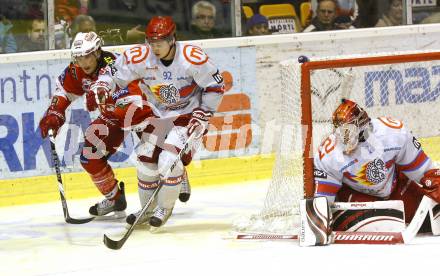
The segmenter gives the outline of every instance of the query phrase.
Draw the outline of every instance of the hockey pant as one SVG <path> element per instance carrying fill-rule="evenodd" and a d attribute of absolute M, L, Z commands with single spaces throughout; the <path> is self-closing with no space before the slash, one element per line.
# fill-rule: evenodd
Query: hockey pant
<path fill-rule="evenodd" d="M 113 171 L 107 160 L 111 155 L 115 153 L 117 149 L 122 143 L 125 137 L 128 132 L 124 132 L 122 129 L 107 122 L 100 118 L 98 118 L 92 122 L 87 129 L 84 139 L 85 140 L 80 157 L 81 164 L 84 170 L 88 172 L 93 182 L 101 193 L 108 199 L 115 200 L 119 195 L 119 191 L 116 178 Z"/>
<path fill-rule="evenodd" d="M 138 161 L 137 173 L 138 177 L 138 185 L 139 197 L 143 207 L 161 180 L 163 185 L 157 196 L 157 205 L 163 208 L 170 209 L 174 207 L 175 202 L 179 195 L 180 190 L 185 171 L 184 167 L 190 163 L 195 152 L 193 150 L 184 155 L 181 160 L 173 170 L 167 179 L 162 179 L 168 169 L 177 157 L 177 155 L 188 139 L 186 126 L 190 116 L 182 116 L 177 118 L 159 119 L 158 118 L 151 120 L 150 125 L 145 129 L 140 138 L 141 140 L 140 145 L 137 147 Z"/>

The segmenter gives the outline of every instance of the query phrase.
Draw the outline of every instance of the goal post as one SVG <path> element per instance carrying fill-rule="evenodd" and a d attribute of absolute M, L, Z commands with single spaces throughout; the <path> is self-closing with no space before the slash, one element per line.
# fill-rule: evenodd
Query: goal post
<path fill-rule="evenodd" d="M 235 230 L 242 232 L 291 234 L 297 233 L 299 222 L 299 199 L 314 195 L 313 158 L 318 146 L 332 131 L 331 115 L 344 97 L 353 100 L 362 106 L 372 118 L 386 116 L 400 120 L 419 138 L 425 138 L 428 143 L 436 137 L 440 138 L 440 128 L 427 122 L 440 122 L 439 102 L 440 90 L 440 52 L 424 52 L 378 53 L 373 55 L 328 57 L 315 60 L 302 57 L 298 59 L 287 60 L 280 63 L 281 77 L 281 114 L 279 114 L 281 129 L 289 129 L 290 138 L 284 133 L 280 137 L 275 150 L 275 160 L 272 177 L 262 210 L 245 221 L 235 224 Z M 434 150 L 440 150 L 440 146 L 433 145 Z"/>

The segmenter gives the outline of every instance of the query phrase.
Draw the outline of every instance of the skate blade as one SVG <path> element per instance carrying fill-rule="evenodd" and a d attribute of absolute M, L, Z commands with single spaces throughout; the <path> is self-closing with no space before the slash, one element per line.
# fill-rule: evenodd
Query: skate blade
<path fill-rule="evenodd" d="M 96 216 L 96 221 L 101 221 L 114 220 L 118 220 L 126 217 L 126 212 L 124 211 L 113 211 L 115 212 L 110 212 L 109 214 L 101 216 Z"/>
<path fill-rule="evenodd" d="M 149 231 L 152 234 L 157 234 L 164 233 L 166 232 L 163 227 L 164 226 L 156 227 L 150 226 Z"/>
<path fill-rule="evenodd" d="M 150 226 L 148 222 L 143 222 L 145 223 L 138 224 L 134 226 L 134 229 L 145 230 L 147 230 L 147 232 L 150 228 Z M 128 229 L 132 226 L 131 225 L 127 223 L 126 224 L 125 228 Z"/>

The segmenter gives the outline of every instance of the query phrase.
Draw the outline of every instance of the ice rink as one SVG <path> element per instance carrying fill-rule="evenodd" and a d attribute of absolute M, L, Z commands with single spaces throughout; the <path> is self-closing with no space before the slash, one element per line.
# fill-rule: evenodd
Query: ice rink
<path fill-rule="evenodd" d="M 144 228 L 138 227 L 120 250 L 114 251 L 106 248 L 102 242 L 103 234 L 107 233 L 113 238 L 119 239 L 125 231 L 125 221 L 95 221 L 82 225 L 69 225 L 64 222 L 60 201 L 45 204 L 0 208 L 0 276 L 25 275 L 222 275 L 318 275 L 375 275 L 371 273 L 399 275 L 438 275 L 438 263 L 440 259 L 440 237 L 417 237 L 412 245 L 331 245 L 324 247 L 300 248 L 297 241 L 241 241 L 234 239 L 231 230 L 232 221 L 242 215 L 254 213 L 260 209 L 265 195 L 266 182 L 255 182 L 245 184 L 214 187 L 194 188 L 189 202 L 185 204 L 178 203 L 174 210 L 174 214 L 163 228 L 156 233 L 151 233 Z M 87 214 L 88 207 L 94 203 L 95 199 L 80 200 L 68 200 L 69 208 L 72 217 L 81 217 Z M 137 194 L 129 194 L 128 199 L 128 213 L 136 210 L 139 206 Z M 428 271 L 432 273 L 422 274 Z"/>

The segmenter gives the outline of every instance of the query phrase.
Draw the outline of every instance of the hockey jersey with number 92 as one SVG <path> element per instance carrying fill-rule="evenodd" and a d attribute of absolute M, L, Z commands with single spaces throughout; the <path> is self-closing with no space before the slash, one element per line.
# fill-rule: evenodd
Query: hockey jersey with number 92
<path fill-rule="evenodd" d="M 151 48 L 148 44 L 140 45 L 135 46 L 125 52 L 116 59 L 115 63 L 106 68 L 100 75 L 98 80 L 106 82 L 108 84 L 111 91 L 115 91 L 117 87 L 125 87 L 133 80 L 140 79 L 139 87 L 147 97 L 147 99 L 155 114 L 160 117 L 171 117 L 191 113 L 195 108 L 199 107 L 207 111 L 215 112 L 222 98 L 224 90 L 223 79 L 218 69 L 211 61 L 201 48 L 192 45 L 176 42 L 176 51 L 174 59 L 170 65 L 166 66 L 155 56 Z"/>
<path fill-rule="evenodd" d="M 416 138 L 406 129 L 400 121 L 385 117 L 371 119 L 371 129 L 365 141 L 359 143 L 354 152 L 349 155 L 343 153 L 343 147 L 336 139 L 334 133 L 324 140 L 314 158 L 315 196 L 326 196 L 330 202 L 334 201 L 336 194 L 343 184 L 359 192 L 386 199 L 391 193 L 395 187 L 397 176 L 396 167 L 410 179 L 418 182 L 426 171 L 433 168 L 432 160 L 425 154 Z"/>

